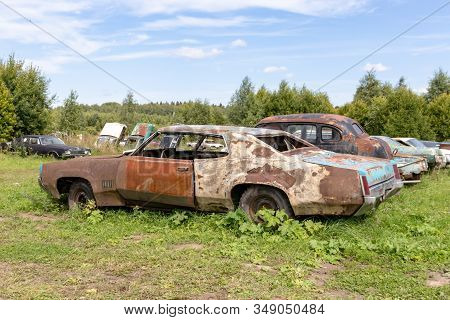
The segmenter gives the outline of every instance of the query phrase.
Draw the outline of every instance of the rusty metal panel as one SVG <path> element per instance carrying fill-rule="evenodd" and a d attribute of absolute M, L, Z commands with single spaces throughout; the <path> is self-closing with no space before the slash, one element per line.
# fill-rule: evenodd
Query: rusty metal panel
<path fill-rule="evenodd" d="M 127 198 L 132 200 L 141 201 L 146 205 L 150 205 L 153 203 L 160 203 L 181 206 L 194 207 L 193 161 L 187 160 L 169 159 L 133 156 L 133 157 L 123 157 L 124 164 L 121 176 L 125 177 L 123 181 L 117 181 L 118 188 L 122 195 Z"/>

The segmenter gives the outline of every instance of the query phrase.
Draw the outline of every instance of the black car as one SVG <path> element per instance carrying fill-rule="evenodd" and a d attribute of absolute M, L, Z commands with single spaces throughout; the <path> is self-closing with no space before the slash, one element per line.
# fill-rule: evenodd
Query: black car
<path fill-rule="evenodd" d="M 28 153 L 43 155 L 50 155 L 56 158 L 71 158 L 83 156 L 87 156 L 91 154 L 91 150 L 87 148 L 66 145 L 62 140 L 54 136 L 48 135 L 26 135 L 15 139 L 12 143 L 12 149 L 17 151 L 21 148 L 25 148 Z"/>

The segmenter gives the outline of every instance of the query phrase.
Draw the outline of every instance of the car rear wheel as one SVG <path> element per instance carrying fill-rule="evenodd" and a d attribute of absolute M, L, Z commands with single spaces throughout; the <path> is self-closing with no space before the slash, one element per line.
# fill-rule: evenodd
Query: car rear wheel
<path fill-rule="evenodd" d="M 257 216 L 257 212 L 262 209 L 270 209 L 275 211 L 279 211 L 283 210 L 287 214 L 289 218 L 294 218 L 294 214 L 291 206 L 287 198 L 280 190 L 273 188 L 265 186 L 253 186 L 246 189 L 241 198 L 239 204 L 240 208 L 244 210 L 252 221 L 257 223 L 261 223 L 262 219 Z"/>
<path fill-rule="evenodd" d="M 94 195 L 90 185 L 85 182 L 80 181 L 72 184 L 69 190 L 68 203 L 70 209 L 77 207 L 82 208 L 86 206 L 89 201 L 95 201 Z"/>

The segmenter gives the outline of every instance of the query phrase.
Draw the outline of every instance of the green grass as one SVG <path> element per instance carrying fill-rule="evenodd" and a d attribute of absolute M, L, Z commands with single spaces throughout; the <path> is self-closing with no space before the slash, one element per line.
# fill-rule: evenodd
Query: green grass
<path fill-rule="evenodd" d="M 276 298 L 297 299 L 357 298 L 374 299 L 449 299 L 450 295 L 448 281 L 450 237 L 450 170 L 443 170 L 424 177 L 422 183 L 404 189 L 398 194 L 381 205 L 374 214 L 364 217 L 325 219 L 314 219 L 315 225 L 301 220 L 300 225 L 306 230 L 306 225 L 319 226 L 310 230 L 303 237 L 290 239 L 277 232 L 243 233 L 234 228 L 223 226 L 224 215 L 188 212 L 166 213 L 136 210 L 110 210 L 101 212 L 102 221 L 95 223 L 82 212 L 70 212 L 63 206 L 53 201 L 37 185 L 39 163 L 54 160 L 37 157 L 23 157 L 0 154 L 0 298 L 9 299 L 205 299 L 209 298 L 248 299 L 272 299 Z M 430 286 L 426 282 L 432 273 L 442 276 L 442 285 Z"/>

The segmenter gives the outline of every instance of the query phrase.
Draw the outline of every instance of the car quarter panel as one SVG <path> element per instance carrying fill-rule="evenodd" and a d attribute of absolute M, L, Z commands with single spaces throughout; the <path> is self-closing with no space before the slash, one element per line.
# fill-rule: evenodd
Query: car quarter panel
<path fill-rule="evenodd" d="M 61 193 L 58 190 L 58 180 L 63 179 L 70 181 L 74 181 L 77 179 L 83 179 L 88 181 L 91 186 L 98 206 L 124 206 L 124 201 L 117 191 L 115 183 L 118 166 L 122 157 L 91 157 L 89 158 L 80 158 L 64 161 L 59 161 L 42 165 L 41 182 L 44 188 L 48 190 L 54 197 L 59 198 Z"/>
<path fill-rule="evenodd" d="M 363 199 L 358 171 L 319 165 L 303 162 L 300 155 L 295 156 L 283 154 L 268 146 L 253 136 L 244 136 L 235 133 L 228 135 L 229 156 L 215 159 L 198 159 L 194 160 L 195 182 L 195 194 L 199 210 L 212 211 L 219 209 L 233 209 L 232 188 L 238 185 L 268 185 L 282 190 L 287 196 L 296 215 L 351 215 L 362 205 Z"/>

